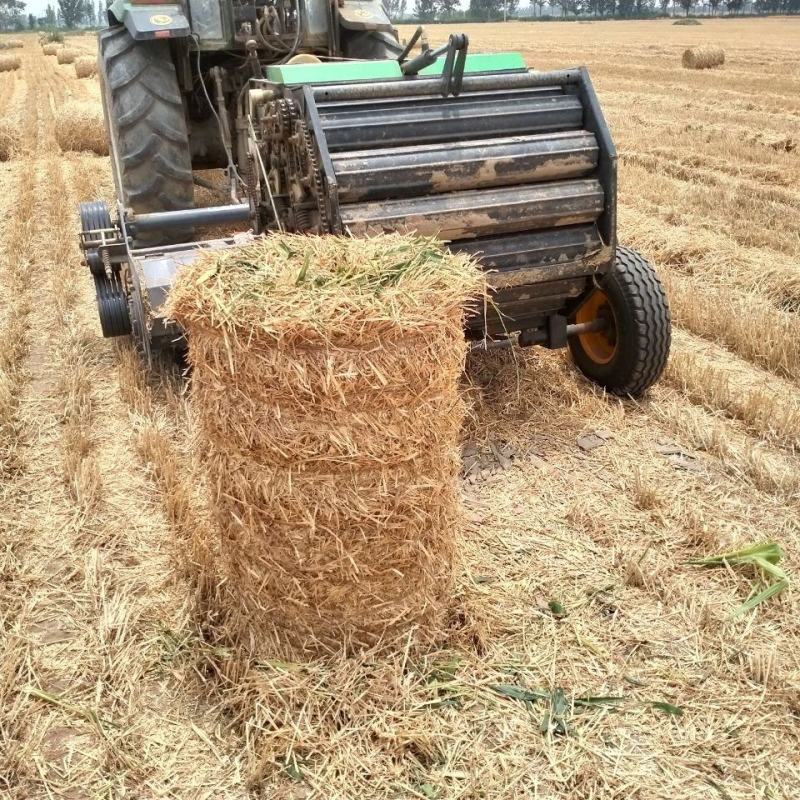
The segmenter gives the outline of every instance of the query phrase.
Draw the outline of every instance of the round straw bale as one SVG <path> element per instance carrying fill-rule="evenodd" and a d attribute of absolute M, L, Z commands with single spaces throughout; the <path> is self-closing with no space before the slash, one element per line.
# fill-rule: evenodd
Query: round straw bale
<path fill-rule="evenodd" d="M 6 41 L 7 48 L 12 49 L 16 49 L 23 48 L 24 44 L 23 40 L 17 39 L 11 39 Z"/>
<path fill-rule="evenodd" d="M 81 56 L 75 60 L 74 65 L 76 76 L 79 78 L 93 77 L 96 73 L 96 60 L 90 56 Z"/>
<path fill-rule="evenodd" d="M 58 49 L 56 55 L 58 64 L 69 64 L 73 63 L 78 54 L 74 49 L 63 47 Z"/>
<path fill-rule="evenodd" d="M 57 110 L 55 130 L 56 139 L 62 150 L 79 151 L 92 151 L 100 155 L 109 155 L 106 129 L 103 121 L 101 108 L 98 103 L 82 101 L 67 101 Z"/>
<path fill-rule="evenodd" d="M 0 161 L 7 161 L 13 156 L 19 142 L 19 131 L 16 125 L 6 119 L 0 119 Z"/>
<path fill-rule="evenodd" d="M 396 236 L 356 239 L 332 237 L 272 236 L 248 245 L 208 253 L 182 270 L 170 298 L 170 313 L 187 330 L 198 456 L 205 471 L 214 517 L 212 577 L 204 576 L 203 584 L 217 586 L 215 617 L 224 620 L 224 634 L 256 651 L 297 655 L 391 644 L 413 632 L 417 642 L 433 641 L 441 631 L 451 587 L 454 537 L 461 524 L 458 445 L 464 408 L 458 387 L 466 350 L 463 334 L 463 303 L 482 286 L 482 273 L 463 256 L 445 253 L 432 241 Z"/>
<path fill-rule="evenodd" d="M 44 44 L 42 48 L 44 55 L 57 55 L 58 51 L 63 47 L 59 43 L 49 42 L 51 43 Z"/>
<path fill-rule="evenodd" d="M 11 71 L 19 69 L 21 62 L 20 58 L 16 56 L 4 56 L 0 56 L 0 72 Z"/>
<path fill-rule="evenodd" d="M 699 46 L 701 47 L 690 48 L 685 50 L 682 57 L 682 63 L 683 67 L 691 69 L 702 69 L 711 68 L 723 65 L 725 60 L 725 54 L 722 48 L 714 46 Z"/>

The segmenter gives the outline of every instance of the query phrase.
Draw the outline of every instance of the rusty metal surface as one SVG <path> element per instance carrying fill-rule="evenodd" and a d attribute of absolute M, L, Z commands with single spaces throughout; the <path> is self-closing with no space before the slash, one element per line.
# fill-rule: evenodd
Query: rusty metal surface
<path fill-rule="evenodd" d="M 500 94 L 459 97 L 455 101 L 442 99 L 438 103 L 420 102 L 412 98 L 390 110 L 382 111 L 366 105 L 355 108 L 334 106 L 319 115 L 330 152 L 365 148 L 403 146 L 411 144 L 466 140 L 550 131 L 578 130 L 582 127 L 583 107 L 578 96 L 564 94 L 548 96 L 516 97 L 511 100 Z"/>
<path fill-rule="evenodd" d="M 602 242 L 596 225 L 589 224 L 542 231 L 531 231 L 449 243 L 450 249 L 477 257 L 487 270 L 509 273 L 526 270 L 533 275 L 539 274 L 548 275 L 550 269 L 565 268 L 578 262 L 585 262 L 585 274 L 593 272 L 595 268 L 592 257 L 602 250 Z"/>
<path fill-rule="evenodd" d="M 429 194 L 575 178 L 586 175 L 596 167 L 598 158 L 597 142 L 593 134 L 581 131 L 453 142 L 430 145 L 347 152 L 334 155 L 332 159 L 339 187 L 339 197 L 344 202 Z"/>
<path fill-rule="evenodd" d="M 358 100 L 373 97 L 377 98 L 428 95 L 439 95 L 441 90 L 441 79 L 437 77 L 400 81 L 381 81 L 356 84 L 322 85 L 314 87 L 314 98 L 317 102 Z M 477 91 L 487 91 L 554 86 L 575 86 L 582 80 L 582 67 L 543 72 L 533 71 L 517 73 L 465 76 L 462 86 L 462 94 Z"/>
<path fill-rule="evenodd" d="M 604 194 L 598 180 L 588 179 L 458 192 L 446 194 L 344 205 L 340 209 L 342 222 L 355 236 L 402 230 L 415 231 L 421 235 L 434 235 L 446 240 L 472 239 L 481 236 L 593 222 L 604 209 Z"/>
<path fill-rule="evenodd" d="M 494 336 L 539 327 L 550 315 L 562 313 L 567 305 L 575 302 L 588 291 L 591 285 L 589 277 L 555 280 L 530 286 L 513 287 L 495 291 L 489 304 L 474 307 L 468 310 L 467 329 L 475 333 L 479 332 Z"/>

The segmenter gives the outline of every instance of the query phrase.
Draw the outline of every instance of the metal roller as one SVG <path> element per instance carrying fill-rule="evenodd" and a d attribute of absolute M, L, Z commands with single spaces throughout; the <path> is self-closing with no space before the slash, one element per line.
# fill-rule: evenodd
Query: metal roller
<path fill-rule="evenodd" d="M 357 111 L 368 108 L 375 112 L 392 111 L 405 105 L 412 99 L 415 106 L 422 107 L 426 105 L 433 106 L 441 104 L 443 100 L 440 94 L 435 95 L 414 95 L 413 98 L 405 97 L 377 97 L 371 96 L 364 99 L 351 99 L 343 103 L 335 100 L 328 102 L 321 101 L 315 105 L 320 114 L 336 113 L 345 110 Z M 502 96 L 510 102 L 519 102 L 530 99 L 564 95 L 564 88 L 557 86 L 507 90 L 502 90 Z M 497 99 L 499 93 L 495 91 L 491 93 L 484 92 L 480 93 L 462 94 L 456 97 L 447 97 L 446 101 L 450 107 L 457 107 L 463 104 L 472 104 L 481 98 L 488 99 Z"/>
<path fill-rule="evenodd" d="M 604 208 L 604 192 L 598 180 L 590 179 L 448 193 L 444 194 L 344 205 L 340 209 L 342 223 L 355 236 L 398 230 L 414 230 L 420 235 L 436 235 L 445 240 L 469 239 L 506 232 L 533 230 L 595 221 Z"/>
<path fill-rule="evenodd" d="M 333 101 L 357 100 L 372 97 L 405 97 L 415 95 L 441 95 L 441 78 L 419 78 L 414 80 L 402 81 L 378 81 L 353 84 L 349 83 L 317 86 L 312 89 L 313 99 L 318 103 Z M 576 85 L 588 81 L 588 74 L 584 68 L 579 67 L 571 69 L 556 70 L 545 72 L 527 71 L 498 74 L 472 75 L 464 78 L 462 85 L 462 93 L 481 91 L 498 91 L 508 89 Z"/>
<path fill-rule="evenodd" d="M 499 93 L 457 98 L 458 102 L 440 101 L 437 105 L 412 99 L 398 104 L 390 111 L 375 110 L 364 104 L 353 111 L 331 107 L 319 116 L 329 152 L 358 149 L 494 137 L 550 131 L 579 130 L 583 123 L 583 107 L 578 96 L 566 94 L 510 100 Z"/>
<path fill-rule="evenodd" d="M 338 185 L 339 199 L 344 202 L 397 197 L 411 194 L 420 195 L 574 178 L 585 176 L 597 167 L 598 147 L 594 134 L 584 131 L 437 144 L 342 153 L 331 157 Z"/>
<path fill-rule="evenodd" d="M 530 282 L 537 282 L 537 275 L 543 275 L 548 280 L 552 279 L 552 271 L 541 267 L 559 266 L 557 276 L 563 277 L 572 270 L 579 274 L 585 274 L 585 264 L 577 263 L 601 251 L 603 244 L 596 224 L 557 228 L 550 230 L 518 233 L 463 241 L 450 242 L 449 246 L 451 250 L 476 256 L 487 269 L 495 270 L 502 274 L 511 270 L 519 270 L 531 267 L 538 268 L 529 274 Z"/>

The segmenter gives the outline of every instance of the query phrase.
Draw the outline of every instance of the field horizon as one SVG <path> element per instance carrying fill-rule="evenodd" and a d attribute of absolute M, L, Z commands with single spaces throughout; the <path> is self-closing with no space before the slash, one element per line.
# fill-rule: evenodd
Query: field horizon
<path fill-rule="evenodd" d="M 115 197 L 107 156 L 60 148 L 58 121 L 67 103 L 101 112 L 98 82 L 43 54 L 35 35 L 22 34 L 21 69 L 0 73 L 0 109 L 10 157 L 0 162 L 0 796 L 7 798 L 201 798 L 497 800 L 512 798 L 795 800 L 800 792 L 800 290 L 800 18 L 703 19 L 701 26 L 674 26 L 671 20 L 447 25 L 469 33 L 471 51 L 521 50 L 531 68 L 587 65 L 619 152 L 619 239 L 653 261 L 667 289 L 675 328 L 671 358 L 662 381 L 641 402 L 609 397 L 581 377 L 564 352 L 473 353 L 462 381 L 469 406 L 462 485 L 467 527 L 460 536 L 457 587 L 446 641 L 422 653 L 260 662 L 212 643 L 197 618 L 196 589 L 187 573 L 184 543 L 207 511 L 192 468 L 191 411 L 179 369 L 164 363 L 150 376 L 129 342 L 101 338 L 90 274 L 80 262 L 78 203 Z M 735 613 L 765 582 L 753 566 L 702 567 L 687 562 L 763 542 L 780 545 L 789 588 L 745 614 Z M 697 71 L 681 68 L 682 50 L 704 42 L 725 48 L 724 67 Z M 94 36 L 67 37 L 80 56 L 95 54 Z"/>

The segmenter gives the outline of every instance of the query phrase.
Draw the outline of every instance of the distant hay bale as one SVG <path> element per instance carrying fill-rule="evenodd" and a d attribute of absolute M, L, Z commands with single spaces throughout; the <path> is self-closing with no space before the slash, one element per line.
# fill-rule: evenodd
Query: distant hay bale
<path fill-rule="evenodd" d="M 20 58 L 16 56 L 0 56 L 0 72 L 11 71 L 19 69 L 21 62 Z"/>
<path fill-rule="evenodd" d="M 711 68 L 723 65 L 725 60 L 725 54 L 722 48 L 714 46 L 699 46 L 701 47 L 690 48 L 685 50 L 682 57 L 682 64 L 684 68 L 695 69 L 702 69 Z"/>
<path fill-rule="evenodd" d="M 440 633 L 451 588 L 454 535 L 461 525 L 458 443 L 464 408 L 457 384 L 464 364 L 463 303 L 483 285 L 480 271 L 464 257 L 445 252 L 433 241 L 397 236 L 368 239 L 275 235 L 240 247 L 207 253 L 181 271 L 170 298 L 170 314 L 186 328 L 192 369 L 191 400 L 198 425 L 197 452 L 206 475 L 215 521 L 207 586 L 217 586 L 216 614 L 224 616 L 226 635 L 256 652 L 307 654 L 388 644 L 413 632 L 416 642 L 432 641 Z"/>
<path fill-rule="evenodd" d="M 13 157 L 15 151 L 19 143 L 19 129 L 15 124 L 7 119 L 0 119 L 0 161 L 6 161 Z"/>
<path fill-rule="evenodd" d="M 52 43 L 44 44 L 42 48 L 44 55 L 56 55 L 62 47 L 60 44 L 51 42 Z"/>
<path fill-rule="evenodd" d="M 58 49 L 56 53 L 58 64 L 69 64 L 73 63 L 79 52 L 69 48 L 63 47 Z"/>
<path fill-rule="evenodd" d="M 698 19 L 691 17 L 681 18 L 674 21 L 672 25 L 685 26 L 695 26 L 703 24 Z"/>
<path fill-rule="evenodd" d="M 55 120 L 55 133 L 57 141 L 62 150 L 71 151 L 91 151 L 101 155 L 109 155 L 107 136 L 100 105 L 96 103 L 84 101 L 67 101 L 56 111 Z"/>
<path fill-rule="evenodd" d="M 23 48 L 24 44 L 23 40 L 17 39 L 11 39 L 6 41 L 6 47 L 10 49 L 16 49 Z"/>
<path fill-rule="evenodd" d="M 90 56 L 83 56 L 76 59 L 74 63 L 75 72 L 77 77 L 80 78 L 93 77 L 96 73 L 96 59 Z"/>

